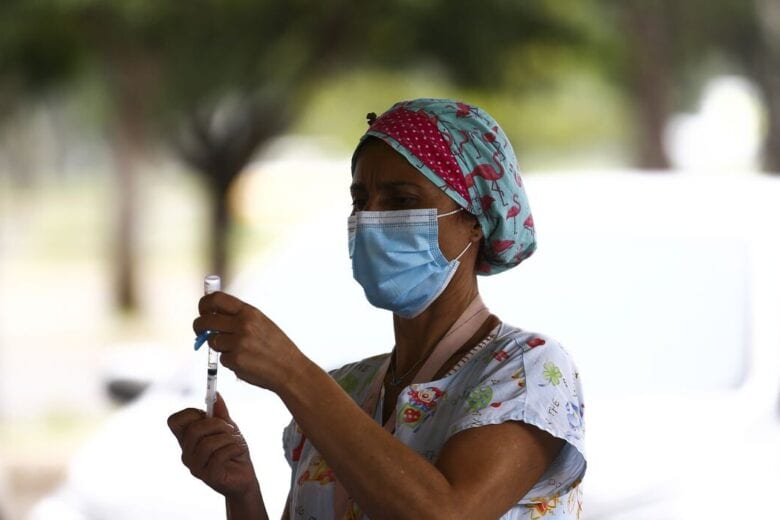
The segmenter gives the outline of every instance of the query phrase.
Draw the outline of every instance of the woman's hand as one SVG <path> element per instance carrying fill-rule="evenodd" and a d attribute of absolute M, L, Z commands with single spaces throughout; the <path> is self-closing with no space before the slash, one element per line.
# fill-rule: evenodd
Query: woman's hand
<path fill-rule="evenodd" d="M 214 408 L 214 417 L 208 418 L 204 411 L 190 408 L 175 413 L 168 418 L 168 425 L 182 448 L 182 461 L 193 475 L 227 498 L 260 496 L 259 486 L 250 457 L 248 447 L 236 424 L 231 419 L 223 399 L 218 393 Z"/>
<path fill-rule="evenodd" d="M 208 340 L 211 349 L 221 352 L 220 363 L 235 372 L 238 377 L 252 384 L 278 392 L 282 385 L 291 380 L 291 371 L 300 366 L 305 357 L 279 327 L 256 308 L 232 296 L 222 292 L 216 292 L 201 298 L 199 305 L 199 317 L 194 320 L 193 328 L 197 335 L 207 330 L 220 332 L 210 336 Z"/>

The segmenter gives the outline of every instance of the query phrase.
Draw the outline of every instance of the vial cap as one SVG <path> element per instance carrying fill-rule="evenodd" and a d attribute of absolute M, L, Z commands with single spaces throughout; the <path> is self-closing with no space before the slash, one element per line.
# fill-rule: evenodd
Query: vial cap
<path fill-rule="evenodd" d="M 207 275 L 204 280 L 204 290 L 205 294 L 210 294 L 216 291 L 221 291 L 221 280 L 220 276 L 216 275 Z"/>

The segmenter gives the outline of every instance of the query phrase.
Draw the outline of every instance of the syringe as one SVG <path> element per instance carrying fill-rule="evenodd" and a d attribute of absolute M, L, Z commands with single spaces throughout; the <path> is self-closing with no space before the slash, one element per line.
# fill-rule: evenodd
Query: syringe
<path fill-rule="evenodd" d="M 217 376 L 219 357 L 219 353 L 209 346 L 208 353 L 207 380 L 207 387 L 205 400 L 206 406 L 206 412 L 208 417 L 213 417 L 213 409 L 216 398 Z M 205 277 L 204 282 L 204 291 L 206 295 L 221 290 L 221 278 L 216 275 L 210 275 Z"/>

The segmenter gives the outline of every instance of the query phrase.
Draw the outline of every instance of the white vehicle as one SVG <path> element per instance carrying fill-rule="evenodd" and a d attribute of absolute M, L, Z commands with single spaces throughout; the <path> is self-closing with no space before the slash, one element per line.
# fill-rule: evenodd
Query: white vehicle
<path fill-rule="evenodd" d="M 586 520 L 675 520 L 779 517 L 774 493 L 780 481 L 780 232 L 780 179 L 752 174 L 704 177 L 681 173 L 529 174 L 525 179 L 539 235 L 539 250 L 518 269 L 480 280 L 482 295 L 493 312 L 512 325 L 543 332 L 561 341 L 579 365 L 585 391 L 588 469 L 584 482 Z M 186 406 L 203 406 L 205 359 L 199 355 L 179 372 L 152 385 L 139 399 L 121 410 L 71 463 L 66 484 L 35 507 L 31 520 L 213 519 L 224 516 L 223 499 L 192 477 L 180 461 L 178 445 L 166 426 L 167 415 Z M 352 278 L 346 249 L 346 204 L 305 224 L 258 272 L 246 272 L 229 291 L 264 310 L 311 357 L 327 369 L 392 347 L 390 315 L 370 307 Z M 249 443 L 271 518 L 279 517 L 286 498 L 290 472 L 282 457 L 281 430 L 290 418 L 280 401 L 268 392 L 240 383 L 223 367 L 218 386 Z"/>

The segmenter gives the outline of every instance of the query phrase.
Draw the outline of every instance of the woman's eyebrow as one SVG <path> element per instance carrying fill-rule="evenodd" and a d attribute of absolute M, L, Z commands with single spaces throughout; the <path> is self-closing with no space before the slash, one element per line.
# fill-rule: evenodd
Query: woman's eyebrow
<path fill-rule="evenodd" d="M 378 183 L 378 189 L 383 190 L 387 189 L 404 188 L 421 189 L 421 186 L 415 183 L 402 181 L 387 181 Z M 365 192 L 366 190 L 365 186 L 361 183 L 353 183 L 350 187 L 350 192 Z"/>
<path fill-rule="evenodd" d="M 405 188 L 420 189 L 419 185 L 415 183 L 402 181 L 390 181 L 384 182 L 379 183 L 379 188 L 384 189 Z"/>

